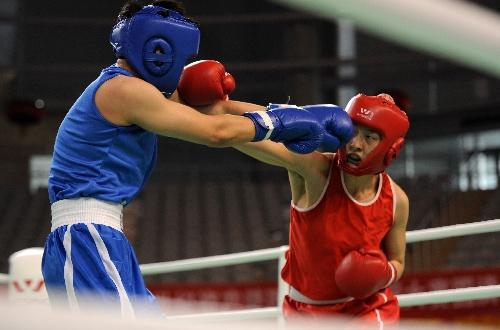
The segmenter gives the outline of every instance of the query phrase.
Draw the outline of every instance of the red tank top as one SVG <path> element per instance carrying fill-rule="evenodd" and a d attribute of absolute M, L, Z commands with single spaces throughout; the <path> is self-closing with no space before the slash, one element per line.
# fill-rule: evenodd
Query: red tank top
<path fill-rule="evenodd" d="M 334 273 L 336 268 L 344 256 L 351 250 L 363 248 L 367 249 L 380 248 L 382 240 L 391 228 L 393 222 L 395 203 L 391 180 L 385 172 L 379 175 L 379 186 L 375 197 L 371 201 L 362 203 L 356 201 L 350 196 L 345 187 L 342 173 L 334 159 L 331 164 L 329 178 L 322 195 L 317 203 L 305 209 L 298 208 L 292 203 L 290 210 L 290 226 L 289 249 L 287 253 L 287 261 L 282 271 L 282 278 L 301 293 L 314 300 L 332 300 L 345 297 L 335 284 Z"/>

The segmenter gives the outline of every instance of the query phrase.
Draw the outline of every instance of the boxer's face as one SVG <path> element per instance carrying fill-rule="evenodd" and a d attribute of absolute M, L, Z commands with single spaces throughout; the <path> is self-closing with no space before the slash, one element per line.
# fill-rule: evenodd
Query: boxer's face
<path fill-rule="evenodd" d="M 346 144 L 346 148 L 347 162 L 351 165 L 356 166 L 380 143 L 381 137 L 380 133 L 376 131 L 365 126 L 359 125 L 354 125 L 355 129 L 355 133 L 352 139 Z"/>

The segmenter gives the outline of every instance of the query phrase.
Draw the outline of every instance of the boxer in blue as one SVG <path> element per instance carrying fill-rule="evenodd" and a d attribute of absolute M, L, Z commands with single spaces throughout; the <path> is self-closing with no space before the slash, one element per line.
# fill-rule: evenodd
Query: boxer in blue
<path fill-rule="evenodd" d="M 246 142 L 267 139 L 282 143 L 294 152 L 309 153 L 335 139 L 322 119 L 306 110 L 293 106 L 288 106 L 269 109 L 255 105 L 255 111 L 239 115 L 207 116 L 180 102 L 176 89 L 182 71 L 188 60 L 198 53 L 200 34 L 197 24 L 186 18 L 178 4 L 171 1 L 157 1 L 145 6 L 134 1 L 124 5 L 110 36 L 110 42 L 117 57 L 117 63 L 103 70 L 96 80 L 89 85 L 69 110 L 59 128 L 55 142 L 48 189 L 52 213 L 52 229 L 46 241 L 42 264 L 42 271 L 51 302 L 58 302 L 75 310 L 81 309 L 86 298 L 112 306 L 122 315 L 135 316 L 141 303 L 153 304 L 154 298 L 145 285 L 133 250 L 122 230 L 122 209 L 140 192 L 150 175 L 156 159 L 157 135 L 165 136 L 214 147 L 234 146 Z"/>

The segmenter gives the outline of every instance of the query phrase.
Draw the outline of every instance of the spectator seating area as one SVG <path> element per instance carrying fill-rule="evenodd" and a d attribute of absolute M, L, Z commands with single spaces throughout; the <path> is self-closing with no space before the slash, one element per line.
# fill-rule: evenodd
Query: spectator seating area
<path fill-rule="evenodd" d="M 266 176 L 242 172 L 235 175 L 222 173 L 190 176 L 185 182 L 177 178 L 170 183 L 151 182 L 136 200 L 125 209 L 125 230 L 137 253 L 140 263 L 145 263 L 174 260 L 247 251 L 286 245 L 288 241 L 288 221 L 290 194 L 286 173 L 277 172 Z M 499 190 L 461 192 L 448 190 L 447 178 L 418 178 L 397 181 L 407 192 L 411 202 L 409 230 L 498 218 L 500 213 Z M 50 229 L 50 209 L 46 190 L 41 189 L 31 195 L 28 188 L 0 188 L 0 272 L 8 272 L 8 258 L 10 254 L 28 247 L 43 246 L 46 236 Z M 407 250 L 407 272 L 458 267 L 463 268 L 475 266 L 499 266 L 500 258 L 496 252 L 500 247 L 499 241 L 495 233 L 468 237 L 410 244 Z M 211 281 L 224 282 L 270 280 L 276 279 L 277 262 L 258 263 L 151 277 L 151 281 L 188 281 L 200 282 Z"/>

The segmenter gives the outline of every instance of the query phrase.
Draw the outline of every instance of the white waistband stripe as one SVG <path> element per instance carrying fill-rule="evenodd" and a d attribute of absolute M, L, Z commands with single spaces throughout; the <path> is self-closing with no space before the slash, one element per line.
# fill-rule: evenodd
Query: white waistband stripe
<path fill-rule="evenodd" d="M 61 200 L 52 204 L 51 206 L 52 218 L 52 226 L 51 231 L 53 231 L 59 227 L 66 225 L 70 225 L 80 223 L 86 223 L 101 224 L 109 226 L 119 231 L 123 231 L 122 215 L 123 205 L 98 200 L 93 198 L 79 198 L 77 199 L 71 199 Z"/>

